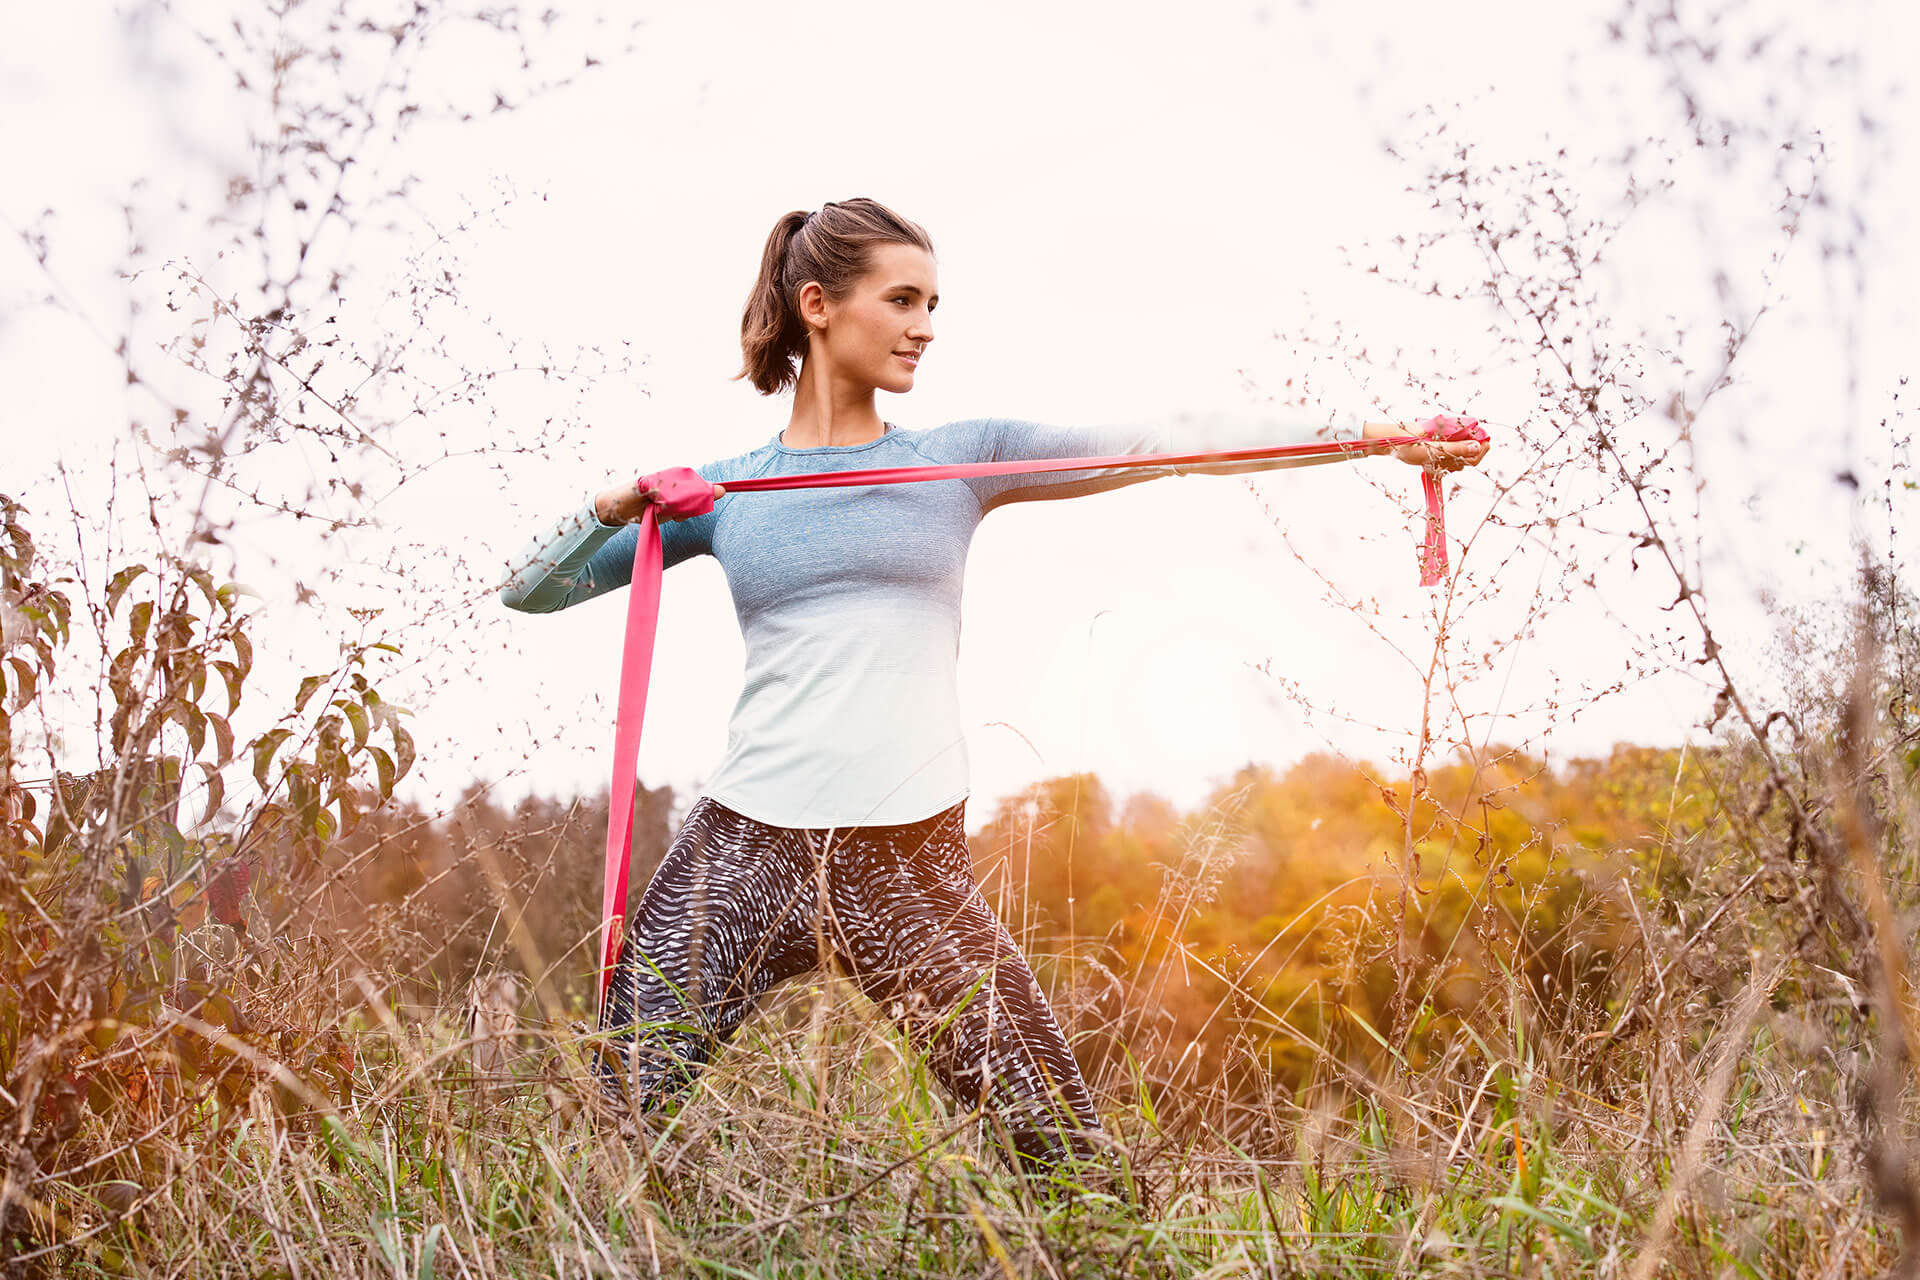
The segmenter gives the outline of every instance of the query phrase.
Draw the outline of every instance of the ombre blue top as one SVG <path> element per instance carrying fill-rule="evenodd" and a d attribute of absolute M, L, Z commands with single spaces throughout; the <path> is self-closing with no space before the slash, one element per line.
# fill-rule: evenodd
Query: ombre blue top
<path fill-rule="evenodd" d="M 706 515 L 660 526 L 666 567 L 703 553 L 719 559 L 746 643 L 744 682 L 731 717 L 725 753 L 700 793 L 760 822 L 792 829 L 916 823 L 946 809 L 968 794 L 968 758 L 957 687 L 963 573 L 973 531 L 989 511 L 1011 502 L 1076 497 L 1178 473 L 1231 474 L 1342 460 L 1337 457 L 1026 474 L 903 484 L 728 494 Z M 1359 439 L 1358 429 L 1207 425 L 1177 438 L 1152 428 L 1062 428 L 1009 419 L 973 419 L 916 432 L 891 426 L 867 444 L 795 449 L 776 438 L 751 452 L 695 468 L 704 479 L 722 484 L 749 477 L 887 467 L 1257 447 L 1326 439 Z M 536 614 L 566 609 L 630 582 L 639 526 L 601 524 L 590 500 L 527 544 L 500 590 L 506 607 Z"/>

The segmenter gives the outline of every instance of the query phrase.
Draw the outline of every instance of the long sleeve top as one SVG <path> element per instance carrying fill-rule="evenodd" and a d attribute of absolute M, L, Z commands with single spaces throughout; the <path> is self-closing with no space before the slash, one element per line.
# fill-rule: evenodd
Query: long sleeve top
<path fill-rule="evenodd" d="M 744 682 L 729 722 L 725 753 L 700 793 L 762 823 L 794 829 L 907 824 L 933 816 L 968 795 L 968 757 L 957 687 L 963 572 L 973 532 L 988 512 L 1012 502 L 1075 497 L 1178 473 L 1230 474 L 1328 461 L 1338 457 L 998 476 L 903 484 L 728 494 L 706 515 L 661 525 L 665 567 L 705 553 L 721 561 L 745 643 Z M 924 430 L 887 429 L 867 444 L 795 449 L 775 439 L 747 453 L 694 468 L 711 483 L 790 473 L 1075 456 L 1084 457 L 1274 445 L 1323 438 L 1358 439 L 1356 429 L 1215 428 L 1172 442 L 1157 428 L 1062 428 L 1009 419 L 973 419 Z M 500 592 L 506 607 L 536 614 L 567 608 L 630 583 L 639 526 L 602 524 L 590 500 L 533 539 L 513 564 Z"/>

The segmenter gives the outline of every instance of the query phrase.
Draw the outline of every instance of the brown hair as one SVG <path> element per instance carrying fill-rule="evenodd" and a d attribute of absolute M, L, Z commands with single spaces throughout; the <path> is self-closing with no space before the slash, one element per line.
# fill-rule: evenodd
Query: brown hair
<path fill-rule="evenodd" d="M 766 243 L 759 273 L 744 310 L 741 331 L 744 366 L 735 378 L 749 378 L 762 394 L 773 395 L 798 381 L 798 362 L 807 352 L 807 333 L 796 304 L 800 288 L 809 281 L 817 281 L 829 298 L 840 299 L 869 267 L 874 246 L 893 243 L 914 245 L 933 253 L 932 241 L 923 229 L 870 198 L 860 197 L 826 204 L 818 212 L 794 211 L 779 218 Z"/>

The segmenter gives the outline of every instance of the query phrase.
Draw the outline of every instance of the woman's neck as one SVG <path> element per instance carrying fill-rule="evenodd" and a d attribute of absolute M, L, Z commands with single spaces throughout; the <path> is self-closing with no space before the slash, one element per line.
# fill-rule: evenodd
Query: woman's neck
<path fill-rule="evenodd" d="M 847 382 L 822 372 L 822 363 L 808 357 L 802 364 L 789 423 L 782 435 L 782 443 L 790 448 L 863 445 L 884 434 L 886 428 L 876 409 L 873 385 Z"/>

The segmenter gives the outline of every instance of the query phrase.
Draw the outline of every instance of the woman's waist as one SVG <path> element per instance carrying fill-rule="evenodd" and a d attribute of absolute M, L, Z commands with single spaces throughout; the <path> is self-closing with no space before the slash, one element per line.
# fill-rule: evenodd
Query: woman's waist
<path fill-rule="evenodd" d="M 904 620 L 896 616 L 880 619 L 854 614 L 844 617 L 838 627 L 824 628 L 777 623 L 743 626 L 746 685 L 845 686 L 848 690 L 867 682 L 922 684 L 943 687 L 956 682 L 959 647 L 958 620 L 930 619 Z"/>
<path fill-rule="evenodd" d="M 959 719 L 957 667 L 951 658 L 914 661 L 910 655 L 890 653 L 883 662 L 837 663 L 839 651 L 811 654 L 809 662 L 756 666 L 750 659 L 729 727 L 736 732 L 752 726 L 798 733 L 804 725 L 813 733 L 855 733 L 876 725 L 891 724 L 904 727 L 918 721 L 950 722 Z"/>

